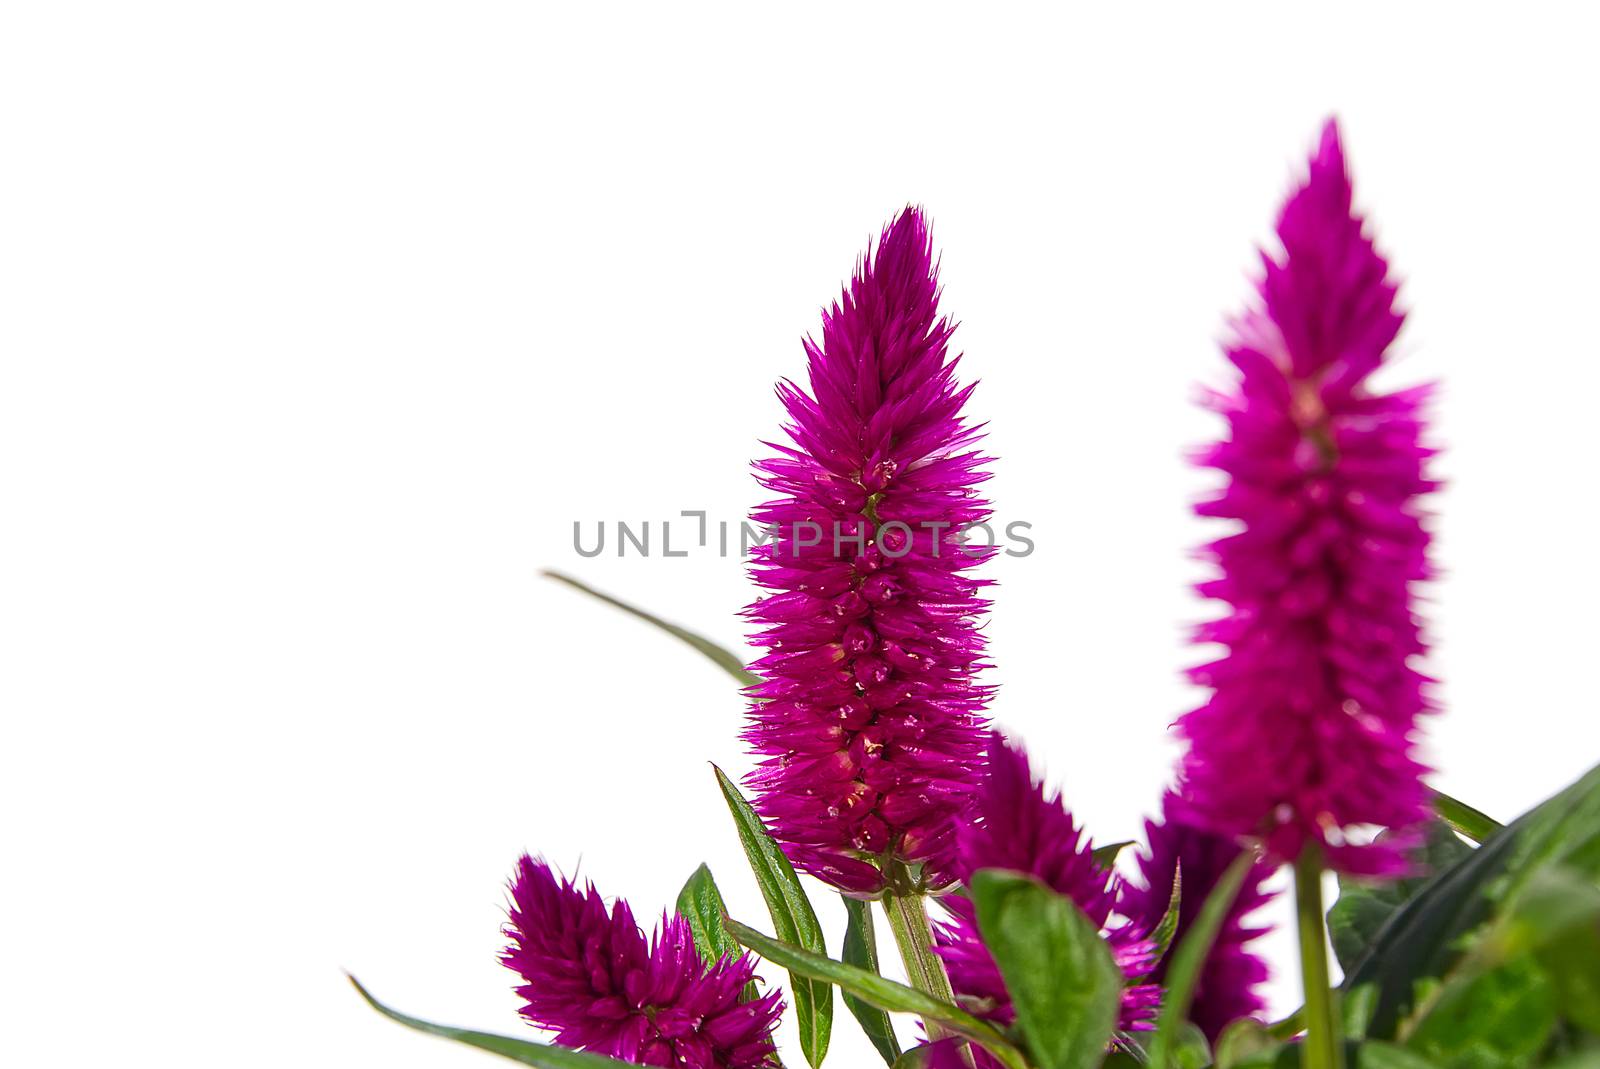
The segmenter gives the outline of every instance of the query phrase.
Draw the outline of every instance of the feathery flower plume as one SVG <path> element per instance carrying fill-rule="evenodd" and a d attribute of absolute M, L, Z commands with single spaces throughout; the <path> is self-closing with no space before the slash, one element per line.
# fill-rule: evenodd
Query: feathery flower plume
<path fill-rule="evenodd" d="M 778 991 L 744 1003 L 739 997 L 754 973 L 754 960 L 746 955 L 707 966 L 696 951 L 689 923 L 679 916 L 664 917 L 654 939 L 647 943 L 626 902 L 618 900 L 609 912 L 592 885 L 581 891 L 566 879 L 559 879 L 546 863 L 523 856 L 511 886 L 510 943 L 500 960 L 526 981 L 516 992 L 527 1002 L 520 1012 L 534 1025 L 556 1032 L 556 1043 L 649 1066 L 682 1066 L 691 1069 L 754 1069 L 766 1065 L 774 1050 L 771 1034 L 783 1009 Z"/>
<path fill-rule="evenodd" d="M 1156 952 L 1148 926 L 1111 917 L 1125 888 L 1121 878 L 1095 861 L 1092 847 L 1058 795 L 1047 796 L 1041 782 L 1032 776 L 1025 752 L 994 732 L 988 747 L 988 769 L 971 820 L 958 830 L 960 871 L 963 881 L 982 868 L 1002 868 L 1028 873 L 1072 901 L 1101 929 L 1119 966 L 1130 981 L 1124 992 L 1119 1027 L 1125 1030 L 1149 1030 L 1158 1008 L 1160 989 L 1139 980 L 1151 972 Z M 952 916 L 950 922 L 937 927 L 937 951 L 946 965 L 955 993 L 984 1001 L 992 1006 L 985 1016 L 1008 1026 L 1014 1019 L 1014 1011 L 996 962 L 982 943 L 971 899 L 951 895 L 940 902 Z"/>
<path fill-rule="evenodd" d="M 1164 823 L 1146 821 L 1148 853 L 1139 857 L 1145 887 L 1128 885 L 1121 909 L 1133 921 L 1154 930 L 1168 910 L 1175 876 L 1181 869 L 1182 879 L 1178 923 L 1172 942 L 1174 947 L 1188 932 L 1221 877 L 1242 851 L 1238 841 L 1191 826 L 1174 815 L 1178 799 L 1169 793 L 1164 803 Z M 1257 988 L 1268 978 L 1267 964 L 1246 945 L 1271 930 L 1269 926 L 1247 926 L 1244 919 L 1273 897 L 1261 885 L 1272 874 L 1272 866 L 1262 861 L 1251 869 L 1226 917 L 1196 983 L 1188 1017 L 1214 1042 L 1229 1021 L 1258 1015 L 1266 1006 Z M 1164 985 L 1170 954 L 1159 963 L 1149 979 Z"/>
<path fill-rule="evenodd" d="M 1200 515 L 1238 520 L 1241 529 L 1208 547 L 1221 575 L 1197 589 L 1229 606 L 1224 617 L 1199 629 L 1197 638 L 1226 647 L 1223 658 L 1192 671 L 1192 679 L 1214 690 L 1208 702 L 1179 721 L 1190 748 L 1182 770 L 1189 816 L 1221 834 L 1259 836 L 1274 858 L 1294 861 L 1308 845 L 1319 847 L 1331 868 L 1351 874 L 1382 875 L 1404 871 L 1404 835 L 1387 844 L 1355 845 L 1347 832 L 1365 825 L 1409 829 L 1428 815 L 1422 767 L 1413 756 L 1413 731 L 1428 703 L 1412 659 L 1425 650 L 1411 600 L 1413 583 L 1430 575 L 1418 497 L 1437 486 L 1423 471 L 1432 451 L 1421 444 L 1429 386 L 1382 394 L 1366 384 L 1402 324 L 1387 266 L 1352 209 L 1352 191 L 1336 124 L 1328 122 L 1302 186 L 1289 197 L 1277 225 L 1282 257 L 1263 254 L 1262 307 L 1243 316 L 1226 353 L 1242 374 L 1237 389 L 1211 398 L 1232 433 L 1199 459 L 1228 476 L 1224 491 L 1196 508 Z"/>
<path fill-rule="evenodd" d="M 973 387 L 958 387 L 947 343 L 954 326 L 936 310 L 939 291 L 929 232 L 920 211 L 909 207 L 882 233 L 875 254 L 864 255 L 840 301 L 824 314 L 821 343 L 806 339 L 810 392 L 786 380 L 777 390 L 791 421 L 784 427 L 795 446 L 772 445 L 779 455 L 756 463 L 760 483 L 781 496 L 755 510 L 752 518 L 775 529 L 772 541 L 755 548 L 752 575 L 772 592 L 746 611 L 762 628 L 754 640 L 768 651 L 752 666 L 759 675 L 745 738 L 763 759 L 749 779 L 759 811 L 796 865 L 847 892 L 869 896 L 884 888 L 883 864 L 892 859 L 925 865 L 929 884 L 947 883 L 953 854 L 951 819 L 966 809 L 982 756 L 986 688 L 974 682 L 984 646 L 974 621 L 987 604 L 969 570 L 991 552 L 965 543 L 965 529 L 988 518 L 988 506 L 975 492 L 985 459 L 973 447 L 980 435 L 959 414 Z"/>

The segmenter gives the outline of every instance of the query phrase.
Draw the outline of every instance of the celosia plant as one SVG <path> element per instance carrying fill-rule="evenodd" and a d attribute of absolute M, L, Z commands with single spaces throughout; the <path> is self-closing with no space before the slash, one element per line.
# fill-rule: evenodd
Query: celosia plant
<path fill-rule="evenodd" d="M 1521 1069 L 1565 1058 L 1586 1067 L 1600 1052 L 1600 768 L 1507 827 L 1426 787 L 1414 729 L 1427 704 L 1414 585 L 1429 575 L 1421 499 L 1431 488 L 1421 388 L 1382 393 L 1369 384 L 1400 327 L 1395 286 L 1358 213 L 1337 129 L 1330 123 L 1278 221 L 1279 249 L 1265 255 L 1258 304 L 1237 321 L 1227 352 L 1239 382 L 1212 395 L 1228 436 L 1202 456 L 1226 481 L 1200 513 L 1236 524 L 1208 548 L 1219 573 L 1200 588 L 1226 607 L 1198 636 L 1224 653 L 1193 675 L 1212 692 L 1177 728 L 1190 746 L 1136 862 L 1117 867 L 1121 842 L 1097 849 L 1017 747 L 988 732 L 981 635 L 983 550 L 967 546 L 963 529 L 988 517 L 976 429 L 961 412 L 972 388 L 957 385 L 927 221 L 911 208 L 889 224 L 806 349 L 809 385 L 779 387 L 791 441 L 756 466 L 774 498 L 754 514 L 777 530 L 753 562 L 764 596 L 748 610 L 765 653 L 747 669 L 734 653 L 641 611 L 733 674 L 749 695 L 754 806 L 719 769 L 717 779 L 777 935 L 729 918 L 716 882 L 702 864 L 649 940 L 624 901 L 611 904 L 525 856 L 513 876 L 504 964 L 518 974 L 523 1016 L 554 1044 L 443 1027 L 372 1005 L 404 1024 L 545 1069 L 593 1069 L 630 1064 L 718 1069 L 781 1067 L 773 1030 L 787 1002 L 812 1069 L 828 1055 L 836 986 L 876 1052 L 894 1069 L 1335 1068 L 1352 1055 L 1361 1069 Z M 1254 950 L 1268 878 L 1285 862 L 1293 864 L 1305 1007 L 1275 1023 L 1263 1019 L 1265 964 Z M 797 867 L 842 895 L 850 926 L 833 958 Z M 883 910 L 909 984 L 880 976 L 872 916 Z M 1324 865 L 1340 873 L 1340 900 L 1323 916 Z M 788 973 L 787 995 L 756 967 L 757 956 Z M 1329 933 L 1345 977 L 1331 986 L 1325 946 Z M 920 1033 L 897 1032 L 891 1013 L 920 1017 Z"/>

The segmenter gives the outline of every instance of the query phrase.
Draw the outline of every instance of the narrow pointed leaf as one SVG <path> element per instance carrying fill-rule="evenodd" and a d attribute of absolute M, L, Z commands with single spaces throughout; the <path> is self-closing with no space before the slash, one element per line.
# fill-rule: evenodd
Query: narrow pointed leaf
<path fill-rule="evenodd" d="M 760 888 L 779 939 L 825 957 L 826 951 L 822 928 L 789 860 L 766 830 L 758 815 L 722 770 L 713 765 L 719 787 L 734 819 L 742 846 Z M 821 1066 L 829 1044 L 833 1012 L 832 988 L 830 984 L 790 970 L 790 992 L 797 1017 L 802 1052 L 813 1069 Z"/>
<path fill-rule="evenodd" d="M 1093 859 L 1101 868 L 1108 869 L 1112 868 L 1123 850 L 1133 845 L 1133 841 L 1120 841 L 1095 848 L 1092 852 Z"/>
<path fill-rule="evenodd" d="M 682 888 L 676 904 L 676 911 L 689 922 L 697 950 L 708 965 L 714 965 L 724 957 L 738 958 L 744 950 L 727 933 L 722 924 L 728 910 L 707 864 L 701 864 Z M 742 998 L 747 1001 L 759 996 L 753 981 L 746 985 Z"/>
<path fill-rule="evenodd" d="M 557 571 L 546 570 L 542 574 L 632 615 L 672 635 L 696 650 L 745 687 L 760 681 L 758 677 L 747 670 L 741 658 L 731 650 L 694 632 L 667 621 L 633 605 L 591 587 L 577 579 Z"/>
<path fill-rule="evenodd" d="M 604 1056 L 492 1034 L 435 1024 L 402 1014 L 378 1002 L 352 975 L 349 980 L 364 1000 L 379 1013 L 407 1027 L 490 1052 L 519 1063 L 544 1069 L 628 1069 L 632 1064 Z"/>
<path fill-rule="evenodd" d="M 1181 864 L 1175 865 L 1173 883 L 1168 905 L 1160 921 L 1150 936 L 1157 949 L 1153 961 L 1159 962 L 1165 958 L 1170 948 L 1180 922 L 1182 894 L 1182 875 Z"/>
<path fill-rule="evenodd" d="M 1473 807 L 1439 791 L 1432 791 L 1432 808 L 1440 818 L 1458 833 L 1475 843 L 1480 844 L 1503 827 L 1500 823 Z"/>
<path fill-rule="evenodd" d="M 1165 994 L 1150 1049 L 1151 1069 L 1167 1069 L 1187 1018 L 1196 983 L 1218 933 L 1256 859 L 1254 851 L 1245 850 L 1225 871 L 1206 900 L 1189 931 L 1178 944 L 1167 969 Z"/>
<path fill-rule="evenodd" d="M 1042 1069 L 1092 1069 L 1100 1063 L 1117 1023 L 1124 978 L 1098 928 L 1071 900 L 1024 874 L 986 868 L 976 873 L 969 882 L 981 937 L 999 967 L 1034 1065 Z"/>
<path fill-rule="evenodd" d="M 694 872 L 681 890 L 676 903 L 676 911 L 687 920 L 693 933 L 696 947 L 707 964 L 715 964 L 724 956 L 738 956 L 743 950 L 725 931 L 722 922 L 727 912 L 722 896 L 707 865 L 702 864 Z"/>
<path fill-rule="evenodd" d="M 847 925 L 842 956 L 843 962 L 873 973 L 880 973 L 877 953 L 874 923 L 870 903 L 841 894 L 847 913 Z M 901 1056 L 901 1051 L 887 1013 L 849 991 L 841 989 L 841 995 L 846 1005 L 886 1063 L 893 1066 Z"/>
<path fill-rule="evenodd" d="M 955 1005 L 938 1000 L 925 993 L 855 966 L 840 962 L 766 935 L 731 918 L 726 927 L 736 940 L 765 959 L 789 970 L 791 976 L 804 975 L 824 983 L 836 985 L 885 1010 L 914 1014 L 926 1020 L 937 1021 L 954 1033 L 979 1043 L 1010 1069 L 1028 1069 L 1020 1052 L 993 1026 Z"/>

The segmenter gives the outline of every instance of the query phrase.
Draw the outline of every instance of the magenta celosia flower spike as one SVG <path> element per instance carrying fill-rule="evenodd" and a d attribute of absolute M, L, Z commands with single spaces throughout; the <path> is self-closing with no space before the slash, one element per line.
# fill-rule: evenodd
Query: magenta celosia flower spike
<path fill-rule="evenodd" d="M 1026 754 L 995 732 L 989 745 L 987 772 L 971 817 L 958 831 L 960 876 L 964 881 L 983 867 L 1024 871 L 1071 900 L 1102 930 L 1115 959 L 1130 981 L 1124 992 L 1119 1027 L 1125 1030 L 1148 1030 L 1159 1006 L 1160 988 L 1141 979 L 1151 972 L 1157 949 L 1149 937 L 1152 926 L 1112 916 L 1125 889 L 1120 877 L 1094 860 L 1092 846 L 1058 796 L 1047 796 L 1042 783 L 1032 776 Z M 941 900 L 952 920 L 936 928 L 937 952 L 945 962 L 955 994 L 983 1000 L 993 1007 L 986 1016 L 1009 1026 L 1015 1014 L 997 965 L 981 940 L 972 903 L 965 897 L 951 896 Z"/>
<path fill-rule="evenodd" d="M 754 702 L 746 738 L 763 759 L 750 779 L 758 809 L 795 864 L 844 890 L 865 895 L 882 890 L 884 861 L 924 863 L 930 884 L 948 879 L 952 851 L 951 820 L 966 807 L 982 757 L 984 688 L 973 681 L 983 651 L 975 620 L 987 604 L 968 570 L 989 554 L 965 543 L 965 529 L 990 515 L 974 488 L 984 478 L 975 430 L 959 414 L 973 387 L 958 388 L 947 346 L 953 325 L 936 310 L 939 291 L 929 232 L 920 211 L 908 208 L 891 224 L 824 321 L 820 344 L 807 340 L 810 391 L 785 381 L 778 393 L 792 421 L 784 428 L 795 444 L 756 464 L 762 484 L 782 496 L 756 509 L 753 517 L 776 533 L 754 551 L 753 576 L 771 592 L 747 611 L 763 628 L 754 640 L 768 651 L 753 666 L 763 681 L 750 689 Z"/>
<path fill-rule="evenodd" d="M 1188 932 L 1225 870 L 1238 858 L 1242 848 L 1237 841 L 1187 824 L 1173 814 L 1181 807 L 1170 793 L 1164 804 L 1164 822 L 1146 821 L 1147 851 L 1140 859 L 1144 887 L 1128 886 L 1120 910 L 1131 919 L 1153 929 L 1166 914 L 1176 873 L 1182 872 L 1178 925 L 1171 941 L 1175 947 Z M 1269 976 L 1267 964 L 1248 944 L 1271 930 L 1269 925 L 1249 925 L 1246 918 L 1273 898 L 1263 887 L 1273 868 L 1264 861 L 1252 867 L 1226 916 L 1195 984 L 1189 1017 L 1213 1042 L 1228 1023 L 1238 1018 L 1257 1016 L 1266 1006 L 1259 989 Z M 1149 979 L 1164 984 L 1170 954 L 1159 963 Z"/>
<path fill-rule="evenodd" d="M 679 916 L 665 917 L 654 939 L 648 943 L 625 902 L 618 900 L 609 911 L 591 884 L 585 891 L 556 876 L 546 863 L 523 856 L 511 885 L 510 944 L 500 959 L 526 982 L 516 990 L 526 1003 L 521 1012 L 533 1025 L 556 1032 L 556 1043 L 650 1066 L 685 1066 L 694 1069 L 753 1069 L 768 1065 L 775 1048 L 770 1035 L 783 1009 L 778 991 L 744 1003 L 739 997 L 754 973 L 754 960 L 747 955 L 708 966 L 696 951 L 688 922 Z"/>
<path fill-rule="evenodd" d="M 1409 828 L 1428 815 L 1422 767 L 1413 755 L 1415 723 L 1428 704 L 1413 660 L 1425 650 L 1412 605 L 1412 586 L 1429 575 L 1419 496 L 1436 486 L 1426 475 L 1422 409 L 1428 387 L 1383 394 L 1367 385 L 1402 323 L 1388 269 L 1352 208 L 1352 192 L 1337 127 L 1328 123 L 1303 184 L 1288 199 L 1277 226 L 1283 254 L 1266 257 L 1260 308 L 1244 315 L 1226 352 L 1242 376 L 1235 390 L 1212 398 L 1231 434 L 1202 458 L 1228 477 L 1222 493 L 1197 509 L 1202 515 L 1236 520 L 1241 528 L 1208 547 L 1221 575 L 1198 589 L 1229 606 L 1225 617 L 1199 629 L 1199 640 L 1224 645 L 1224 657 L 1193 671 L 1194 680 L 1214 690 L 1208 702 L 1179 722 L 1191 746 L 1183 768 L 1188 817 L 1224 834 L 1259 836 L 1276 859 L 1295 860 L 1309 843 L 1320 848 L 1332 868 L 1355 874 L 1391 874 L 1404 866 L 1398 845 L 1359 845 L 1346 838 L 1351 829 L 1369 826 Z"/>

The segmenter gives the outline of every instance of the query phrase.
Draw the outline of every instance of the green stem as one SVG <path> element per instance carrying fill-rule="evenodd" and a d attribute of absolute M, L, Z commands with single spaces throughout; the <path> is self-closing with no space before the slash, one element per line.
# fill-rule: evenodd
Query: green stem
<path fill-rule="evenodd" d="M 944 1002 L 954 1003 L 953 991 L 942 962 L 933 950 L 931 926 L 927 916 L 923 894 L 912 892 L 903 893 L 887 892 L 882 902 L 911 986 Z M 925 1021 L 930 1037 L 936 1039 L 951 1034 L 937 1022 Z"/>
<path fill-rule="evenodd" d="M 1322 890 L 1322 859 L 1318 849 L 1308 844 L 1295 865 L 1295 885 L 1300 954 L 1305 998 L 1304 1011 L 1306 1034 L 1303 1051 L 1305 1069 L 1343 1069 L 1343 1050 L 1333 993 L 1330 989 Z"/>

